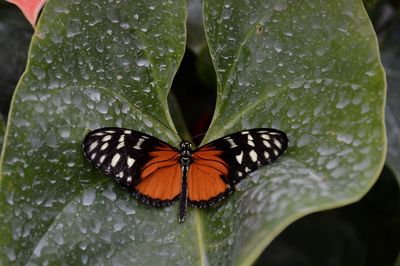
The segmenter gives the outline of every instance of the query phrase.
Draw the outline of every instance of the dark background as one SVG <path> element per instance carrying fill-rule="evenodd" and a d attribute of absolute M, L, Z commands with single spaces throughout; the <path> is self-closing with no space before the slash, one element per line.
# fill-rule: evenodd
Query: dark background
<path fill-rule="evenodd" d="M 400 196 L 399 185 L 390 169 L 386 166 L 374 187 L 358 202 L 344 207 L 317 213 L 309 215 L 292 224 L 272 242 L 259 258 L 255 265 L 305 265 L 309 266 L 322 265 L 400 265 Z M 212 117 L 216 98 L 216 85 L 215 78 L 207 47 L 203 47 L 199 54 L 187 49 L 181 65 L 174 80 L 170 99 L 175 98 L 178 102 L 192 136 L 196 136 L 193 141 L 199 143 L 209 124 Z M 25 68 L 29 45 L 33 30 L 17 8 L 6 2 L 0 2 L 0 114 L 5 122 L 12 95 L 20 76 Z M 397 49 L 394 54 L 400 59 L 400 2 L 385 0 L 366 0 L 365 4 L 378 36 L 381 52 L 391 49 Z"/>

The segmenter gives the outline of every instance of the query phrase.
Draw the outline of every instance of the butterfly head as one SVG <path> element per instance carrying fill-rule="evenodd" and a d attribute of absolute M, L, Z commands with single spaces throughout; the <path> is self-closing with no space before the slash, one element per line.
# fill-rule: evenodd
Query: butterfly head
<path fill-rule="evenodd" d="M 182 141 L 180 145 L 181 152 L 182 151 L 192 151 L 192 144 L 190 142 L 186 141 Z"/>
<path fill-rule="evenodd" d="M 192 147 L 191 143 L 186 141 L 182 141 L 180 147 L 180 164 L 183 165 L 187 166 L 190 164 L 191 160 L 192 151 Z"/>

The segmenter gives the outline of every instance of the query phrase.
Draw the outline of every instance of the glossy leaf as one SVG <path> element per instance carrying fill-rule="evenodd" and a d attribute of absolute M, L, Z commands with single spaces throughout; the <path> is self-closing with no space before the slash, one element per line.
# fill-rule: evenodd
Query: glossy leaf
<path fill-rule="evenodd" d="M 103 126 L 124 126 L 147 132 L 175 144 L 179 143 L 178 136 L 162 124 L 173 127 L 168 113 L 167 96 L 173 76 L 177 69 L 185 48 L 185 1 L 165 2 L 161 4 L 157 1 L 127 1 L 118 3 L 99 1 L 61 1 L 53 0 L 46 5 L 31 45 L 27 69 L 18 86 L 11 108 L 6 144 L 2 154 L 0 206 L 0 264 L 59 262 L 93 263 L 98 260 L 116 260 L 128 257 L 148 263 L 161 258 L 153 255 L 137 256 L 149 248 L 148 240 L 164 239 L 162 243 L 154 241 L 152 250 L 161 255 L 168 249 L 183 250 L 180 239 L 189 239 L 185 243 L 193 242 L 192 233 L 181 234 L 177 231 L 176 216 L 173 209 L 159 210 L 140 205 L 109 178 L 98 172 L 84 159 L 81 147 L 83 138 L 88 131 Z M 121 243 L 133 245 L 130 249 Z M 188 231 L 186 227 L 181 227 L 181 231 Z M 181 256 L 172 259 L 178 261 Z"/>
<path fill-rule="evenodd" d="M 277 128 L 287 132 L 290 142 L 287 154 L 278 162 L 255 173 L 243 185 L 234 198 L 217 213 L 204 218 L 203 224 L 209 253 L 214 264 L 219 264 L 229 257 L 229 262 L 240 265 L 252 263 L 265 247 L 283 228 L 296 219 L 310 212 L 343 205 L 360 199 L 374 183 L 382 168 L 386 150 L 386 143 L 383 116 L 385 89 L 384 73 L 380 62 L 376 38 L 372 27 L 361 1 L 338 1 L 330 2 L 306 1 L 205 1 L 205 28 L 218 79 L 218 97 L 214 118 L 209 131 L 205 138 L 205 142 L 238 129 L 264 126 Z M 231 245 L 215 245 L 215 241 L 222 238 Z"/>

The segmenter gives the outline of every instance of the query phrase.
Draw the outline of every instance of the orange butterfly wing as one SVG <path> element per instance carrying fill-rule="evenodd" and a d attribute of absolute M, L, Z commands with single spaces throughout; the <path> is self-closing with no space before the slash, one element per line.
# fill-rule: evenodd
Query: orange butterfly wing
<path fill-rule="evenodd" d="M 142 168 L 140 172 L 140 177 L 141 181 L 135 187 L 135 189 L 141 199 L 146 202 L 145 198 L 148 199 L 150 204 L 164 206 L 169 205 L 181 194 L 181 186 L 182 174 L 179 163 L 179 154 L 177 151 L 173 150 L 167 146 L 161 146 L 150 152 L 149 153 L 150 159 Z"/>
<path fill-rule="evenodd" d="M 179 163 L 179 151 L 170 145 L 147 134 L 130 129 L 111 127 L 106 128 L 102 128 L 89 132 L 84 141 L 84 153 L 87 159 L 103 172 L 112 177 L 119 183 L 133 193 L 134 196 L 141 202 L 155 206 L 164 206 L 171 205 L 181 192 L 181 185 L 182 175 Z"/>
<path fill-rule="evenodd" d="M 188 174 L 188 200 L 191 205 L 202 208 L 211 206 L 224 198 L 228 195 L 233 192 L 233 187 L 228 180 L 228 165 L 218 156 L 222 154 L 222 151 L 216 150 L 212 147 L 206 146 L 196 151 L 192 156 L 192 163 L 190 166 Z"/>

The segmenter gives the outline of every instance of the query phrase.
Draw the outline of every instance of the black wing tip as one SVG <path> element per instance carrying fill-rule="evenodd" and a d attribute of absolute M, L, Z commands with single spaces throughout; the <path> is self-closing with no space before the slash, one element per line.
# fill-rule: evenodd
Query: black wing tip
<path fill-rule="evenodd" d="M 103 128 L 99 128 L 89 131 L 85 136 L 85 137 L 83 141 L 83 146 L 85 154 L 85 155 L 87 154 L 86 151 L 89 145 L 95 141 L 96 140 L 101 138 L 101 136 L 96 137 L 94 134 L 107 131 L 111 131 L 112 130 L 117 132 L 126 131 L 124 130 L 136 131 L 134 130 L 125 128 L 115 127 L 101 127 Z"/>
<path fill-rule="evenodd" d="M 234 135 L 238 133 L 240 133 L 244 131 L 248 131 L 252 133 L 263 131 L 265 131 L 274 132 L 279 134 L 288 141 L 288 139 L 287 135 L 284 131 L 274 128 L 263 128 L 259 127 L 261 128 L 253 128 L 247 129 L 245 128 L 241 130 L 235 132 L 227 135 L 222 137 L 224 137 L 224 138 L 229 136 Z"/>
<path fill-rule="evenodd" d="M 278 157 L 285 153 L 289 145 L 290 141 L 287 135 L 284 131 L 274 128 L 253 128 L 251 129 L 247 129 L 247 131 L 252 132 L 266 131 L 278 133 L 282 139 L 281 138 L 281 143 L 283 144 L 282 148 L 280 150 Z M 242 131 L 246 131 L 246 129 L 242 130 Z M 237 132 L 237 133 L 241 132 L 241 131 Z"/>
<path fill-rule="evenodd" d="M 109 130 L 119 131 L 128 130 L 135 131 L 130 129 L 118 127 L 101 127 L 103 128 L 99 128 L 89 131 L 86 135 L 86 137 L 97 133 L 100 132 L 106 131 Z"/>
<path fill-rule="evenodd" d="M 257 128 L 253 129 L 249 129 L 248 131 L 252 132 L 255 131 L 255 132 L 260 131 L 268 131 L 278 133 L 287 141 L 288 141 L 288 139 L 287 134 L 283 131 L 279 129 L 273 128 Z"/>

